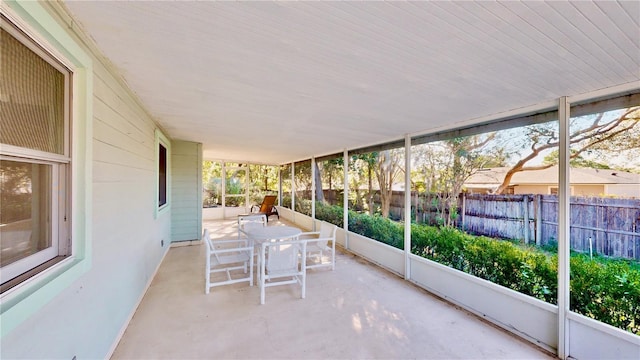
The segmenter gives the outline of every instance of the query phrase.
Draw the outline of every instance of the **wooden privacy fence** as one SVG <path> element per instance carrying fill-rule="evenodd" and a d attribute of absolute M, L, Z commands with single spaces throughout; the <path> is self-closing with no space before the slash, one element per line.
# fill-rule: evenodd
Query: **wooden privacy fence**
<path fill-rule="evenodd" d="M 499 238 L 523 240 L 526 244 L 547 245 L 556 245 L 558 237 L 558 199 L 556 195 L 527 194 L 519 195 L 463 194 L 458 197 L 454 226 L 473 234 Z M 640 199 L 625 199 L 594 197 L 570 197 L 570 237 L 571 249 L 576 251 L 630 259 L 640 260 Z M 416 222 L 432 225 L 441 225 L 443 214 L 439 213 L 440 198 L 435 194 L 419 194 L 414 191 L 412 195 L 412 216 Z M 389 217 L 395 220 L 404 220 L 404 192 L 393 191 Z M 373 195 L 374 206 L 380 206 L 379 192 L 375 191 Z M 341 199 L 335 194 L 325 193 L 325 197 L 332 198 L 339 203 Z M 449 216 L 449 209 L 445 209 L 445 216 Z"/>
<path fill-rule="evenodd" d="M 456 226 L 472 234 L 509 239 L 519 239 L 525 242 L 540 245 L 556 245 L 558 236 L 558 198 L 554 195 L 501 195 L 479 194 L 461 194 L 457 205 L 460 213 L 455 222 Z M 608 256 L 640 260 L 640 199 L 622 199 L 591 197 L 570 197 L 570 241 L 572 250 Z M 436 207 L 437 199 L 420 194 L 417 198 L 414 193 L 414 213 L 418 222 L 435 224 L 439 215 Z"/>
<path fill-rule="evenodd" d="M 579 197 L 571 197 L 570 216 L 570 235 L 571 249 L 583 252 L 591 252 L 609 256 L 640 260 L 640 200 L 628 199 L 619 199 L 592 197 L 587 198 Z M 541 197 L 541 227 L 540 232 L 542 241 L 558 240 L 558 201 L 557 196 L 546 195 Z"/>

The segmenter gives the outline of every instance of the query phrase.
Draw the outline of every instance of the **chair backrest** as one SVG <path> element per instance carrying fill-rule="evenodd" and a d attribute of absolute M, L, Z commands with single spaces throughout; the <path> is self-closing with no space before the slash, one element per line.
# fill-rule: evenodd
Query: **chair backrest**
<path fill-rule="evenodd" d="M 275 204 L 277 197 L 276 195 L 265 195 L 265 196 L 259 210 L 260 213 L 264 213 L 268 214 L 272 212 L 272 209 Z"/>
<path fill-rule="evenodd" d="M 262 227 L 267 226 L 267 218 L 264 214 L 262 215 L 238 216 L 238 229 L 241 230 L 247 231 L 253 227 Z"/>
<path fill-rule="evenodd" d="M 268 273 L 295 273 L 299 271 L 299 260 L 304 252 L 302 248 L 304 244 L 298 241 L 280 241 L 276 242 L 267 242 L 262 244 L 265 249 L 266 269 Z"/>
<path fill-rule="evenodd" d="M 318 244 L 322 246 L 326 246 L 329 238 L 334 240 L 335 242 L 335 236 L 337 228 L 337 226 L 324 221 L 322 221 L 319 233 L 319 238 L 323 239 L 318 241 Z"/>

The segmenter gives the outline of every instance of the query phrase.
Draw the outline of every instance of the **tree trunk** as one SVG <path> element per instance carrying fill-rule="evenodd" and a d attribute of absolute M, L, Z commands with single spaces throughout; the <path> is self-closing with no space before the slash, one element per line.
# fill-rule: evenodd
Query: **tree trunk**
<path fill-rule="evenodd" d="M 268 181 L 267 170 L 265 167 L 264 174 L 264 190 L 265 192 L 268 191 Z"/>
<path fill-rule="evenodd" d="M 315 196 L 316 196 L 315 200 L 318 202 L 324 202 L 324 196 L 322 182 L 322 178 L 317 162 L 314 162 L 315 166 Z"/>
<path fill-rule="evenodd" d="M 368 209 L 369 215 L 373 215 L 373 204 L 372 183 L 372 165 L 368 163 L 368 193 L 367 197 Z"/>

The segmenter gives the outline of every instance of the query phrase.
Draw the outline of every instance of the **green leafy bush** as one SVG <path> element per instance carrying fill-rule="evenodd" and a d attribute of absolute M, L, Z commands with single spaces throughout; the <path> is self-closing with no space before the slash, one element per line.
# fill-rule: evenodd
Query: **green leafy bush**
<path fill-rule="evenodd" d="M 571 289 L 570 304 L 573 311 L 634 333 L 640 335 L 640 270 L 624 261 L 592 259 L 585 255 L 577 254 L 571 257 Z"/>
<path fill-rule="evenodd" d="M 332 205 L 328 205 L 318 201 L 316 203 L 316 207 L 315 211 L 316 219 L 325 221 L 335 225 L 341 228 L 343 227 L 344 219 L 343 207 Z"/>
<path fill-rule="evenodd" d="M 541 253 L 522 249 L 510 242 L 500 241 L 485 237 L 478 237 L 470 235 L 453 228 L 439 228 L 412 224 L 412 249 L 413 253 L 478 277 L 551 303 L 556 302 L 557 286 L 557 271 L 556 260 Z"/>
<path fill-rule="evenodd" d="M 426 258 L 553 304 L 557 303 L 557 255 L 549 255 L 535 248 L 525 248 L 510 242 L 483 237 L 476 237 L 451 228 L 438 228 L 426 226 L 412 225 L 412 252 Z M 570 261 L 571 273 L 571 310 L 603 322 L 640 335 L 640 269 L 629 262 L 618 260 L 592 260 L 587 256 L 580 254 L 573 254 Z"/>
<path fill-rule="evenodd" d="M 455 228 L 445 227 L 440 228 L 431 226 L 411 224 L 412 253 L 481 278 L 552 304 L 557 303 L 557 276 L 558 260 L 557 255 L 534 247 L 526 247 L 516 243 L 467 234 Z M 622 260 L 597 258 L 593 260 L 582 254 L 571 254 L 570 305 L 573 311 L 636 334 L 640 335 L 640 264 Z M 404 228 L 402 224 L 377 215 L 373 216 L 349 211 L 349 230 L 356 233 L 402 249 L 404 242 Z M 316 210 L 316 217 L 342 227 L 343 207 L 318 204 Z"/>
<path fill-rule="evenodd" d="M 391 220 L 378 215 L 371 216 L 367 214 L 360 214 L 349 210 L 349 231 L 374 239 L 400 249 L 403 249 L 404 243 L 404 229 L 403 224 Z"/>

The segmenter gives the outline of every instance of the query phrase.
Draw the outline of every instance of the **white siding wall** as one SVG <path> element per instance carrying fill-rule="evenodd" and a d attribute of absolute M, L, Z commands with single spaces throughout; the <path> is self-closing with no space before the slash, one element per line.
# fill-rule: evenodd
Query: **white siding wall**
<path fill-rule="evenodd" d="M 93 172 L 86 175 L 93 187 L 93 198 L 87 199 L 92 205 L 92 238 L 89 251 L 91 265 L 88 271 L 38 311 L 26 308 L 34 313 L 0 340 L 1 358 L 64 359 L 95 359 L 107 357 L 133 313 L 169 246 L 171 218 L 169 211 L 154 219 L 156 173 L 154 145 L 155 123 L 99 60 L 93 57 L 93 138 L 88 140 L 93 146 Z"/>
<path fill-rule="evenodd" d="M 171 213 L 172 221 L 172 241 L 179 241 L 200 240 L 202 229 L 202 149 L 201 144 L 197 143 L 182 141 L 173 141 L 171 146 L 172 156 L 171 166 L 172 198 L 172 209 Z"/>

